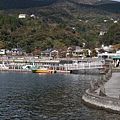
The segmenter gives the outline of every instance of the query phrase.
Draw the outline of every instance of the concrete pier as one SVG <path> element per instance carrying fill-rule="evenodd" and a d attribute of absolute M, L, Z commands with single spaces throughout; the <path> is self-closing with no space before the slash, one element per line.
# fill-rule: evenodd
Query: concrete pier
<path fill-rule="evenodd" d="M 101 80 L 96 81 L 96 83 L 92 83 L 90 89 L 86 90 L 85 94 L 82 96 L 82 100 L 84 104 L 90 107 L 99 109 L 103 109 L 107 111 L 118 113 L 120 114 L 120 76 L 119 72 L 113 72 L 111 77 L 108 75 L 112 72 L 110 70 L 110 72 L 108 71 L 109 74 L 105 77 L 107 79 Z M 102 90 L 102 95 L 101 93 Z"/>
<path fill-rule="evenodd" d="M 105 94 L 109 97 L 120 99 L 120 73 L 118 72 L 114 73 L 112 73 L 112 76 L 109 81 L 105 83 L 104 88 L 105 86 L 105 91 L 106 93 Z"/>
<path fill-rule="evenodd" d="M 105 74 L 105 69 L 103 67 L 99 67 L 97 68 L 90 68 L 78 69 L 74 70 L 76 69 L 70 70 L 71 75 L 72 74 L 103 74 L 101 73 Z"/>

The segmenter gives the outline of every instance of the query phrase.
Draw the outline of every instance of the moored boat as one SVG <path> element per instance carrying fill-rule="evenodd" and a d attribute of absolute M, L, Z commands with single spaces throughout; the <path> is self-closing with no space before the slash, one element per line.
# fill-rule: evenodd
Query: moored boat
<path fill-rule="evenodd" d="M 8 70 L 10 68 L 8 67 L 4 64 L 4 61 L 1 65 L 0 63 L 0 70 Z"/>
<path fill-rule="evenodd" d="M 21 69 L 28 70 L 29 70 L 33 67 L 35 66 L 32 65 L 26 65 L 21 67 L 23 68 Z"/>
<path fill-rule="evenodd" d="M 54 70 L 52 70 L 46 67 L 34 66 L 36 67 L 32 67 L 31 70 L 33 73 L 48 73 L 53 74 L 57 72 Z"/>

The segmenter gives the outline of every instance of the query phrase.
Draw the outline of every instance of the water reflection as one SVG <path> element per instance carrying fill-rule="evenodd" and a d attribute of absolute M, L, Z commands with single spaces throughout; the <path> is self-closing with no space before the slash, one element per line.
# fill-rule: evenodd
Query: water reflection
<path fill-rule="evenodd" d="M 56 74 L 52 75 L 48 74 L 44 74 L 22 73 L 14 73 L 1 72 L 0 75 L 0 119 L 2 120 L 6 119 L 29 120 L 109 120 L 118 120 L 120 117 L 120 115 L 112 114 L 113 113 L 108 113 L 102 110 L 96 110 L 89 108 L 85 106 L 81 103 L 81 98 L 85 91 L 89 86 L 90 81 L 95 79 L 99 79 L 101 76 L 87 75 L 83 75 L 61 74 Z"/>

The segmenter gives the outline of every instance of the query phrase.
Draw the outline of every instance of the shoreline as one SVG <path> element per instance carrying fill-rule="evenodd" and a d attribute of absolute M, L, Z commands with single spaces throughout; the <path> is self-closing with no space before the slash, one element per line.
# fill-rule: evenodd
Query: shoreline
<path fill-rule="evenodd" d="M 0 72 L 31 72 L 32 74 L 32 71 L 31 70 L 19 69 L 0 69 Z M 58 70 L 56 70 L 56 74 L 57 73 L 70 74 L 70 71 Z"/>

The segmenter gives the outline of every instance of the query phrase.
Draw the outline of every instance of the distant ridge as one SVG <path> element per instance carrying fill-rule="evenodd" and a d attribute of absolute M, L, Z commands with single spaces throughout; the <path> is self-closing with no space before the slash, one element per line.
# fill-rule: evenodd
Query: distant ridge
<path fill-rule="evenodd" d="M 110 12 L 119 14 L 117 13 L 120 13 L 120 2 L 108 0 L 103 0 L 99 1 L 101 0 L 95 0 L 93 3 L 92 0 L 91 1 L 91 2 L 88 0 L 90 2 L 86 2 L 86 4 L 83 4 L 83 2 L 84 0 L 83 1 L 79 0 L 68 0 L 74 3 L 79 4 L 81 6 L 89 8 L 90 7 L 104 10 Z"/>
<path fill-rule="evenodd" d="M 0 0 L 0 9 L 22 9 L 26 8 L 37 7 L 46 6 L 51 4 L 55 2 L 57 0 Z"/>
<path fill-rule="evenodd" d="M 105 3 L 107 4 L 96 5 L 97 8 L 110 12 L 116 13 L 120 13 L 120 2 L 115 2 L 113 3 L 108 3 L 110 4 Z"/>
<path fill-rule="evenodd" d="M 117 3 L 117 1 L 107 0 L 70 0 L 68 1 L 73 1 L 75 3 L 83 4 L 96 5 L 104 4 Z"/>
<path fill-rule="evenodd" d="M 78 4 L 84 7 L 88 7 L 86 8 L 92 7 L 104 10 L 110 12 L 116 13 L 120 13 L 120 2 L 109 0 L 0 0 L 0 10 L 13 9 L 24 9 L 28 8 L 37 7 L 48 6 L 56 2 L 56 1 L 59 2 L 63 2 L 63 5 L 65 1 L 74 2 L 72 3 Z"/>

